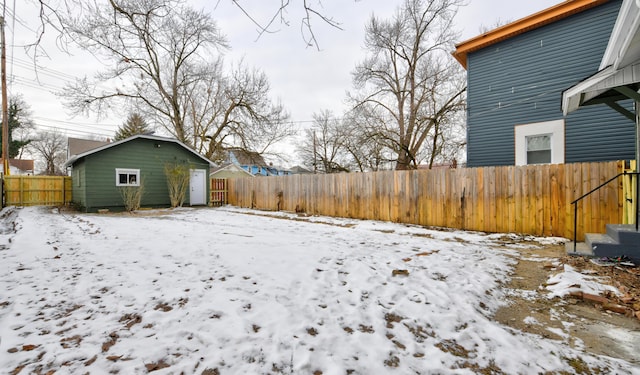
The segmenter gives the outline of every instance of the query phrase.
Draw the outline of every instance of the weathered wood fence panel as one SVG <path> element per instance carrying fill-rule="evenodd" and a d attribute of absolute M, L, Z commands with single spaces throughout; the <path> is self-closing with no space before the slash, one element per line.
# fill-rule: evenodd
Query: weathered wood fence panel
<path fill-rule="evenodd" d="M 278 177 L 242 178 L 229 181 L 229 204 L 267 210 L 280 210 L 304 212 L 311 214 L 378 220 L 491 232 L 511 232 L 547 236 L 573 237 L 573 200 L 623 171 L 624 162 L 612 162 L 547 165 L 401 171 L 386 171 L 367 173 L 350 173 L 326 175 L 298 175 Z M 621 223 L 623 214 L 623 179 L 617 179 L 578 204 L 578 239 L 588 232 L 603 233 L 607 223 Z"/>
<path fill-rule="evenodd" d="M 4 176 L 3 180 L 4 186 L 5 200 L 4 202 L 6 206 L 33 206 L 37 205 L 54 206 L 69 204 L 72 200 L 72 182 L 71 177 L 65 176 Z"/>
<path fill-rule="evenodd" d="M 212 178 L 210 181 L 210 195 L 211 193 L 210 202 L 211 206 L 221 206 L 227 204 L 228 200 L 228 191 L 227 187 L 228 183 L 228 179 L 224 179 Z"/>

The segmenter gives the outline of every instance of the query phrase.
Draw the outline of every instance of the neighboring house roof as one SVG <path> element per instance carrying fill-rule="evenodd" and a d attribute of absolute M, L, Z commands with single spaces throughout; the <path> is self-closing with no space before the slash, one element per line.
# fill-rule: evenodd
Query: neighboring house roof
<path fill-rule="evenodd" d="M 9 159 L 9 165 L 12 169 L 25 173 L 33 173 L 34 171 L 34 160 L 16 159 Z M 2 165 L 4 161 L 5 160 L 0 158 L 0 165 Z"/>
<path fill-rule="evenodd" d="M 456 51 L 452 54 L 460 64 L 466 69 L 467 67 L 467 54 L 484 48 L 515 36 L 560 20 L 607 2 L 610 0 L 566 0 L 566 1 L 531 15 L 497 28 L 463 42 L 456 45 Z"/>
<path fill-rule="evenodd" d="M 124 143 L 129 142 L 136 139 L 143 139 L 154 140 L 164 142 L 170 142 L 175 143 L 181 146 L 208 164 L 213 165 L 211 161 L 201 155 L 185 144 L 176 139 L 172 138 L 168 138 L 150 135 L 137 135 L 115 142 L 109 143 L 100 147 L 84 152 L 80 154 L 74 155 L 65 162 L 64 166 L 67 167 L 71 165 L 77 161 L 83 158 L 92 154 L 97 153 L 106 149 L 114 147 Z"/>
<path fill-rule="evenodd" d="M 640 100 L 640 95 L 637 91 L 640 87 L 640 2 L 635 0 L 625 0 L 621 7 L 608 44 L 600 64 L 600 71 L 563 92 L 562 99 L 562 108 L 565 115 L 585 105 L 605 103 L 627 116 L 630 120 L 635 121 L 635 114 L 628 111 L 616 104 L 617 100 L 628 99 Z"/>
<path fill-rule="evenodd" d="M 277 176 L 291 174 L 288 170 L 283 168 L 274 166 L 271 164 L 267 164 L 261 154 L 257 152 L 251 151 L 235 147 L 237 148 L 229 148 L 225 150 L 227 154 L 227 163 L 234 164 L 244 169 L 253 176 Z"/>
<path fill-rule="evenodd" d="M 229 161 L 236 164 L 241 165 L 246 165 L 267 166 L 267 164 L 259 153 L 253 151 L 249 151 L 239 148 L 232 148 L 227 150 L 229 154 Z"/>
<path fill-rule="evenodd" d="M 77 155 L 96 148 L 109 144 L 111 142 L 105 141 L 99 141 L 95 140 L 81 139 L 69 137 L 68 139 L 67 158 L 69 158 L 74 155 Z"/>
<path fill-rule="evenodd" d="M 237 165 L 233 163 L 229 163 L 225 165 L 212 170 L 211 169 L 210 176 L 213 176 L 225 172 L 238 173 L 236 174 L 246 175 L 246 177 L 253 177 L 253 175 L 244 169 Z"/>
<path fill-rule="evenodd" d="M 293 167 L 288 170 L 293 174 L 312 174 L 313 172 L 301 166 L 297 165 Z"/>

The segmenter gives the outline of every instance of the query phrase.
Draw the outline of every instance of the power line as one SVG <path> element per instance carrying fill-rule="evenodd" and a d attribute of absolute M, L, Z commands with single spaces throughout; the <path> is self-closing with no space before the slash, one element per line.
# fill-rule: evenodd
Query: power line
<path fill-rule="evenodd" d="M 15 30 L 15 24 L 16 22 L 22 26 L 24 28 L 29 31 L 35 33 L 33 34 L 37 33 L 37 31 L 33 29 L 27 24 L 25 20 L 22 19 L 15 14 L 16 5 L 16 1 L 14 0 L 13 1 L 13 10 L 7 10 L 7 11 L 12 18 L 13 22 L 12 23 L 11 30 L 13 35 L 15 35 L 16 28 Z"/>
<path fill-rule="evenodd" d="M 44 117 L 36 116 L 33 118 L 46 121 L 55 122 L 68 125 L 87 126 L 94 126 L 113 127 L 117 127 L 120 125 L 114 124 L 102 124 L 96 123 L 78 122 L 61 120 L 48 118 Z M 112 130 L 110 129 L 104 129 L 107 130 Z"/>
<path fill-rule="evenodd" d="M 72 133 L 83 136 L 101 136 L 109 138 L 114 136 L 115 132 L 109 132 L 111 133 L 104 132 L 92 131 L 82 130 L 64 127 L 55 126 L 51 125 L 36 124 L 36 128 L 48 130 L 53 131 L 64 131 L 65 134 Z"/>
<path fill-rule="evenodd" d="M 42 82 L 38 83 L 36 82 L 30 81 L 21 77 L 12 77 L 12 83 L 32 88 L 37 90 L 41 90 L 50 93 L 54 93 L 63 89 L 61 87 L 47 83 Z"/>
<path fill-rule="evenodd" d="M 32 68 L 38 72 L 45 72 L 43 73 L 58 79 L 63 79 L 60 77 L 65 77 L 71 80 L 79 79 L 79 77 L 57 70 L 43 66 L 37 65 L 35 62 L 31 61 L 24 60 L 20 58 L 16 57 L 15 60 L 20 63 L 19 66 L 26 68 Z"/>

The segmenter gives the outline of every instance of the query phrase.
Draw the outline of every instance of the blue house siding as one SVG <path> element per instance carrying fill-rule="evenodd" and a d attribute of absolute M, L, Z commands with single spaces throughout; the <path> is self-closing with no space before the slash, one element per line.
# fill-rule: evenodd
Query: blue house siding
<path fill-rule="evenodd" d="M 284 176 L 291 175 L 291 172 L 287 170 L 282 170 L 277 168 L 271 167 L 252 165 L 240 165 L 241 168 L 255 176 Z"/>
<path fill-rule="evenodd" d="M 228 162 L 236 165 L 255 176 L 282 176 L 292 174 L 287 170 L 277 168 L 272 166 L 268 166 L 261 155 L 255 152 L 250 152 L 245 150 L 235 149 L 230 149 L 228 152 Z"/>
<path fill-rule="evenodd" d="M 469 53 L 467 63 L 468 72 L 467 145 L 468 166 L 509 165 L 515 164 L 514 126 L 562 119 L 561 92 L 598 71 L 599 65 L 605 50 L 622 1 L 614 0 L 604 4 L 542 27 L 524 33 L 474 52 Z M 595 161 L 629 159 L 634 157 L 634 123 L 604 104 L 574 112 L 565 118 L 565 162 Z"/>

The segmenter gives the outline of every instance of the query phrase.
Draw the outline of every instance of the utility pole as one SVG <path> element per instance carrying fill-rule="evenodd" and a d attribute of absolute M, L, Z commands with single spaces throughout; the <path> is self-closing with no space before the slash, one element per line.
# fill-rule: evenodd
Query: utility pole
<path fill-rule="evenodd" d="M 1 77 L 0 77 L 2 89 L 1 96 L 2 94 L 2 148 L 3 170 L 3 176 L 9 175 L 9 157 L 8 152 L 9 144 L 8 140 L 9 140 L 7 94 L 6 71 L 6 53 L 5 32 L 4 27 L 5 21 L 4 17 L 0 16 L 0 36 L 1 50 L 0 63 Z"/>

